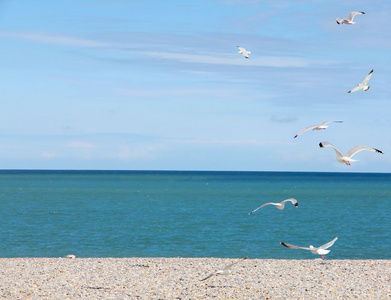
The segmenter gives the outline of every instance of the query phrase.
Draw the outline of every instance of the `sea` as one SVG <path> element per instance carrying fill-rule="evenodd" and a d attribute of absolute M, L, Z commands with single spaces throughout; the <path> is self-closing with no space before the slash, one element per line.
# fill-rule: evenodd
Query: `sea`
<path fill-rule="evenodd" d="M 322 245 L 338 237 L 326 259 L 391 259 L 391 173 L 230 172 L 176 171 L 93 171 L 1 170 L 0 175 L 0 257 L 64 257 L 71 254 L 81 257 L 202 257 L 280 259 L 309 259 L 320 258 L 308 251 L 283 247 L 279 241 L 305 247 Z M 296 198 L 299 204 L 297 208 L 288 202 L 283 211 L 270 204 L 249 215 L 251 211 L 268 202 L 279 202 L 288 198 Z"/>

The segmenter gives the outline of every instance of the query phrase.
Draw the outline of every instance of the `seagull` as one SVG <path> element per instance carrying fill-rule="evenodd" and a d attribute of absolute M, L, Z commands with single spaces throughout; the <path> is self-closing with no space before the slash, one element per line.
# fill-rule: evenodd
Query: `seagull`
<path fill-rule="evenodd" d="M 337 155 L 336 160 L 337 158 L 337 162 L 344 163 L 349 166 L 351 165 L 350 162 L 356 161 L 358 161 L 351 158 L 354 155 L 358 152 L 365 150 L 376 152 L 383 154 L 385 153 L 382 151 L 371 147 L 358 145 L 349 150 L 346 154 L 342 155 L 342 154 L 335 146 L 330 143 L 326 141 L 324 141 L 318 144 L 321 148 L 331 146 L 335 151 Z"/>
<path fill-rule="evenodd" d="M 280 244 L 288 248 L 295 249 L 299 249 L 310 250 L 313 254 L 318 255 L 322 255 L 322 259 L 323 259 L 327 258 L 324 256 L 330 252 L 330 250 L 325 250 L 328 248 L 332 246 L 338 238 L 339 237 L 335 237 L 333 240 L 319 247 L 315 247 L 311 245 L 308 247 L 301 247 L 285 243 L 281 241 L 280 240 Z"/>
<path fill-rule="evenodd" d="M 355 24 L 355 22 L 353 22 L 354 17 L 357 15 L 361 14 L 365 14 L 365 12 L 352 12 L 348 15 L 350 16 L 346 19 L 341 18 L 337 18 L 336 21 L 339 24 L 349 24 L 347 25 Z"/>
<path fill-rule="evenodd" d="M 248 59 L 249 58 L 249 54 L 251 54 L 251 52 L 246 50 L 246 49 L 239 46 L 236 47 L 240 50 L 238 53 L 239 54 L 243 54 L 244 57 Z"/>
<path fill-rule="evenodd" d="M 283 200 L 282 202 L 278 203 L 274 203 L 272 202 L 266 203 L 249 213 L 248 215 L 250 215 L 259 209 L 265 206 L 270 205 L 275 205 L 279 210 L 283 210 L 286 202 L 290 201 L 295 207 L 298 207 L 298 203 L 296 199 L 292 198 L 288 198 L 290 199 Z"/>
<path fill-rule="evenodd" d="M 365 78 L 362 83 L 358 84 L 356 87 L 349 91 L 347 92 L 349 93 L 354 92 L 360 89 L 364 89 L 362 90 L 366 91 L 371 87 L 367 85 L 367 84 L 372 75 L 373 71 L 373 69 L 372 69 Z"/>
<path fill-rule="evenodd" d="M 234 265 L 243 260 L 247 259 L 249 257 L 246 257 L 228 265 L 222 269 L 214 272 L 209 275 L 206 277 L 200 280 L 201 281 L 203 281 L 210 278 L 211 277 L 215 275 L 230 275 L 230 268 Z"/>
<path fill-rule="evenodd" d="M 310 126 L 303 129 L 296 135 L 293 137 L 295 138 L 299 136 L 306 131 L 311 130 L 309 129 L 316 130 L 320 130 L 325 129 L 329 126 L 324 126 L 327 124 L 333 122 L 337 123 L 341 123 L 344 121 L 326 121 L 324 122 L 314 126 Z"/>

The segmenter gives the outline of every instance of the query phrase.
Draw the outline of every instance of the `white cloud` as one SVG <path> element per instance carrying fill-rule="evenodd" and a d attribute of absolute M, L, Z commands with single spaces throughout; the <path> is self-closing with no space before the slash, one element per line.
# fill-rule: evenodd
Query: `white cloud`
<path fill-rule="evenodd" d="M 170 98 L 187 97 L 191 96 L 192 97 L 222 98 L 226 99 L 231 98 L 237 99 L 246 95 L 246 99 L 252 97 L 245 92 L 241 90 L 235 91 L 227 89 L 226 90 L 216 89 L 206 89 L 198 88 L 200 89 L 187 88 L 189 89 L 184 88 L 174 89 L 176 88 L 160 89 L 159 90 L 153 89 L 140 89 L 118 88 L 113 88 L 113 91 L 123 96 L 132 97 L 147 97 L 162 98 L 166 97 Z M 257 95 L 257 99 L 261 96 Z"/>
<path fill-rule="evenodd" d="M 245 66 L 258 67 L 306 67 L 313 64 L 318 65 L 327 65 L 335 63 L 335 61 L 320 59 L 309 59 L 301 57 L 289 56 L 276 56 L 264 55 L 252 56 L 247 60 L 242 57 L 237 56 L 236 53 L 229 54 L 225 53 L 203 53 L 199 54 L 185 53 L 190 50 L 186 48 L 181 52 L 157 51 L 146 51 L 140 52 L 134 44 L 132 49 L 122 43 L 103 42 L 90 39 L 86 39 L 78 37 L 39 31 L 20 31 L 22 32 L 12 31 L 0 30 L 0 36 L 15 38 L 49 44 L 67 46 L 91 48 L 104 48 L 120 52 L 132 53 L 135 55 L 148 56 L 156 59 L 165 60 L 173 60 L 188 63 L 218 65 Z M 147 44 L 142 47 L 146 48 L 153 45 Z M 159 45 L 164 47 L 164 44 L 157 44 Z"/>
<path fill-rule="evenodd" d="M 42 153 L 42 157 L 46 159 L 52 159 L 58 156 L 57 155 L 57 154 L 53 152 L 49 152 L 45 151 Z"/>
<path fill-rule="evenodd" d="M 288 123 L 295 122 L 297 121 L 297 117 L 293 116 L 277 116 L 273 115 L 271 118 L 272 123 L 273 122 L 282 123 Z"/>
<path fill-rule="evenodd" d="M 262 141 L 253 139 L 247 140 L 224 140 L 210 139 L 212 140 L 204 139 L 184 139 L 182 140 L 171 140 L 172 143 L 191 144 L 206 144 L 225 145 L 229 144 L 234 145 L 236 144 L 241 145 L 273 145 L 280 144 L 283 142 L 277 141 Z"/>
<path fill-rule="evenodd" d="M 162 148 L 159 145 L 155 146 L 149 145 L 147 146 L 140 146 L 130 147 L 126 146 L 120 147 L 120 149 L 117 154 L 119 159 L 121 160 L 128 161 L 139 160 L 152 159 L 155 157 L 155 153 Z"/>
<path fill-rule="evenodd" d="M 74 142 L 70 142 L 66 145 L 69 147 L 75 148 L 92 149 L 96 147 L 92 144 L 87 142 L 83 142 L 73 141 Z"/>
<path fill-rule="evenodd" d="M 299 1 L 291 2 L 293 1 L 287 1 L 279 0 L 275 1 L 253 0 L 222 0 L 223 4 L 228 5 L 240 5 L 253 6 L 257 6 L 268 7 L 270 10 L 270 7 L 283 8 L 289 8 L 296 4 L 297 7 Z"/>
<path fill-rule="evenodd" d="M 26 40 L 30 40 L 43 43 L 61 45 L 84 47 L 100 48 L 109 46 L 109 44 L 87 39 L 80 38 L 71 36 L 66 36 L 44 32 L 32 31 L 19 32 L 11 31 L 0 30 L 0 36 L 7 37 L 17 38 Z"/>
<path fill-rule="evenodd" d="M 239 66 L 264 67 L 305 67 L 314 64 L 326 65 L 332 63 L 332 61 L 324 60 L 316 60 L 297 57 L 281 56 L 263 56 L 246 60 L 241 57 L 235 58 L 231 55 L 223 55 L 215 53 L 208 55 L 167 52 L 150 51 L 148 52 L 144 52 L 143 54 L 162 59 L 182 61 L 188 63 L 212 64 L 221 65 L 235 65 Z"/>

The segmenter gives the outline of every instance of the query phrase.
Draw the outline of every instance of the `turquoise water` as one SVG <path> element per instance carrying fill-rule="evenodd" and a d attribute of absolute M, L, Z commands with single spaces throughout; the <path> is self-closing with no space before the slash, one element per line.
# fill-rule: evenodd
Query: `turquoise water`
<path fill-rule="evenodd" d="M 308 251 L 289 249 L 280 245 L 279 240 L 301 246 L 319 246 L 339 236 L 327 258 L 334 259 L 391 259 L 391 174 L 262 172 L 203 172 L 123 171 L 0 171 L 0 257 L 58 257 L 73 254 L 79 257 L 228 257 L 311 259 L 316 257 Z M 293 197 L 299 201 L 298 209 L 288 203 L 283 211 L 268 205 L 251 215 L 247 214 L 265 202 L 278 202 Z"/>

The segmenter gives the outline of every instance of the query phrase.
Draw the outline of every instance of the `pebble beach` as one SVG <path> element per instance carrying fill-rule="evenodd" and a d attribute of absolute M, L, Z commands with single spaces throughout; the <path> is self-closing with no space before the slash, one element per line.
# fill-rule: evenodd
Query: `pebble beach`
<path fill-rule="evenodd" d="M 238 260 L 225 258 L 77 258 L 72 256 L 65 258 L 0 258 L 0 299 L 7 299 L 391 299 L 391 260 L 323 260 L 319 259 L 299 260 L 253 259 L 243 260 L 233 266 L 230 275 L 216 275 L 204 281 L 200 281 L 210 274 Z"/>

